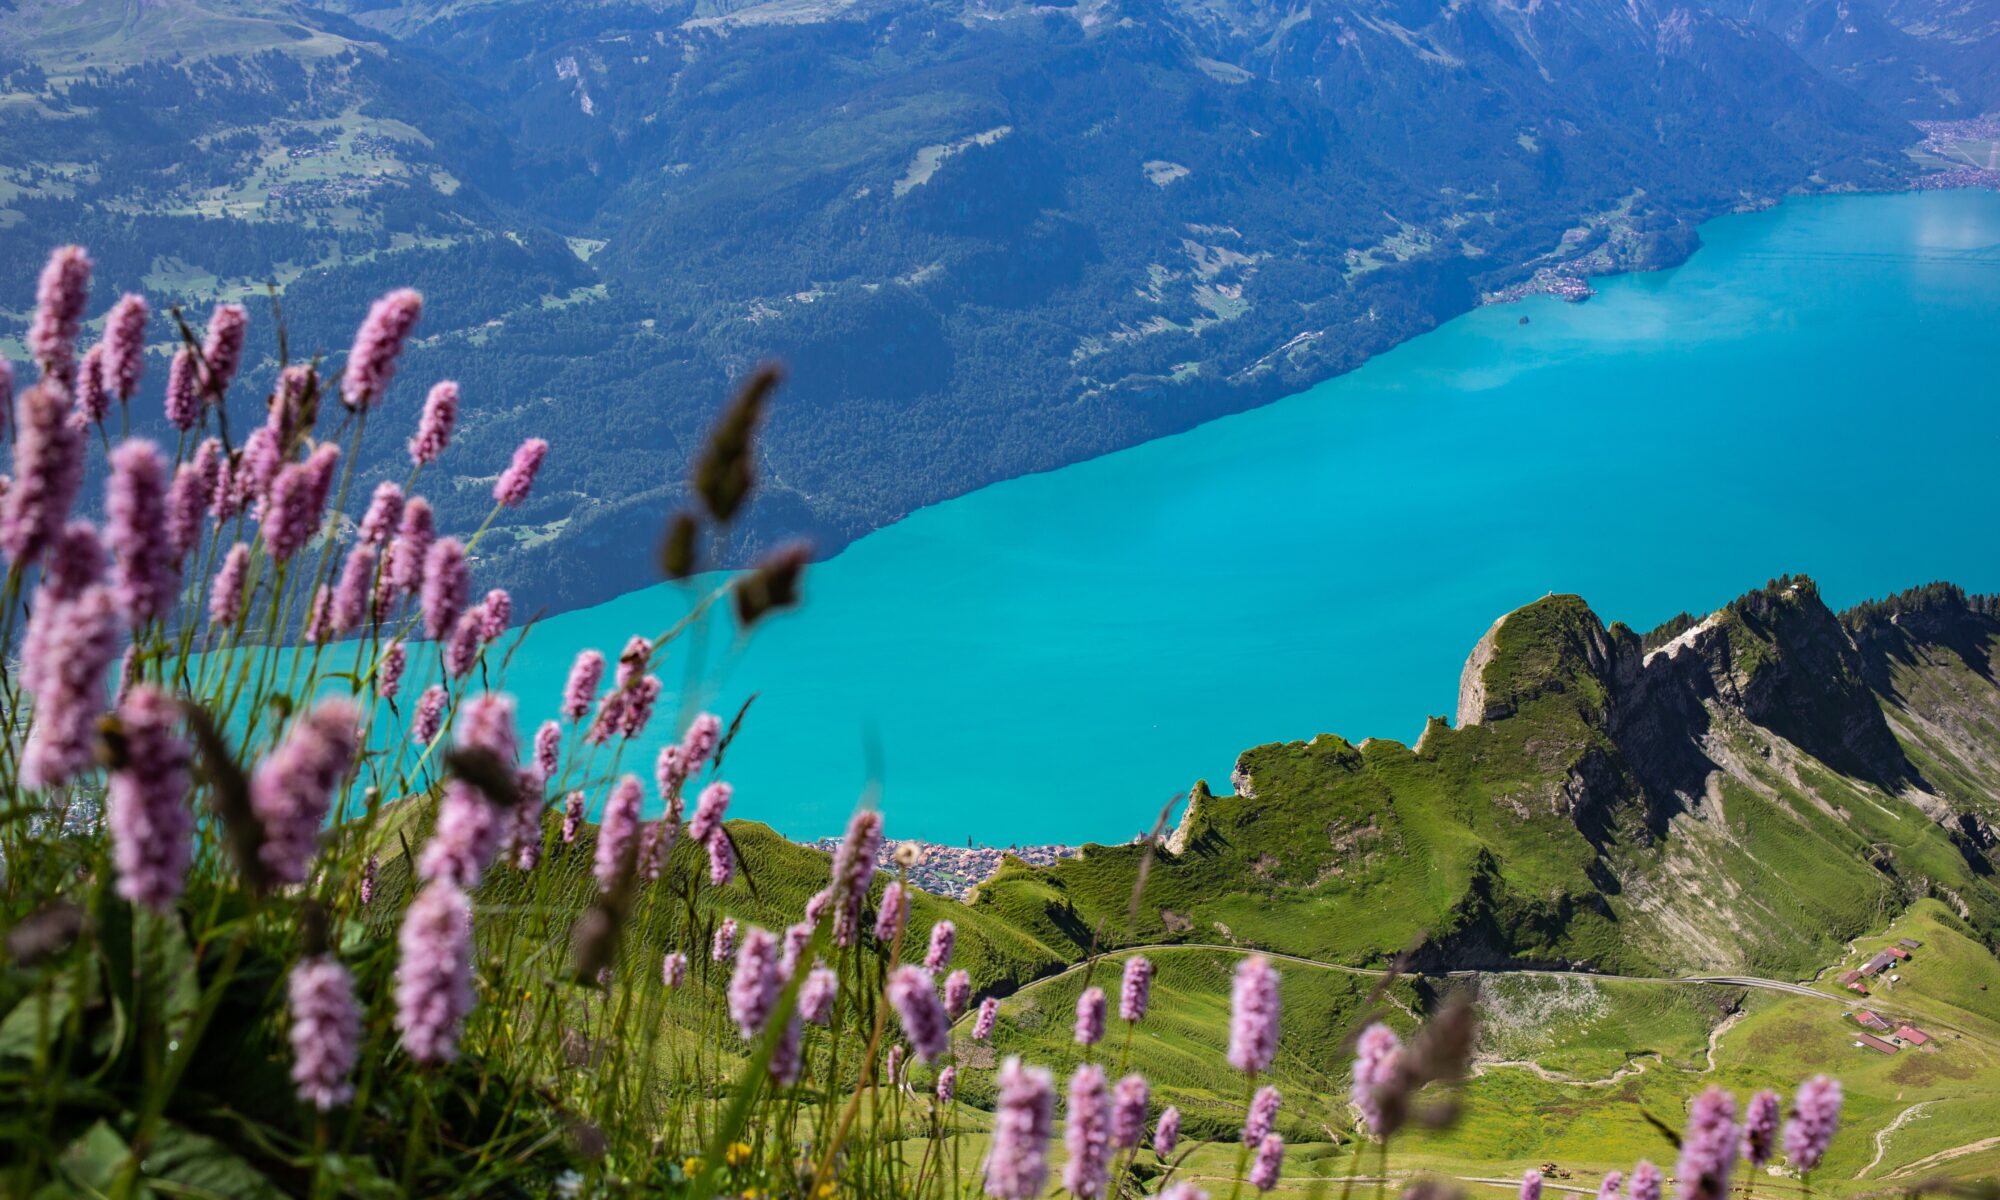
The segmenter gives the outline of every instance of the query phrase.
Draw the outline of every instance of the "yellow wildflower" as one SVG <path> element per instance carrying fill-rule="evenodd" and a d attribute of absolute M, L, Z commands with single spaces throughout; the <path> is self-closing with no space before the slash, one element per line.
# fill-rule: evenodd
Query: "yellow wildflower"
<path fill-rule="evenodd" d="M 735 1142 L 728 1147 L 725 1153 L 725 1161 L 727 1165 L 733 1168 L 741 1166 L 751 1158 L 752 1148 L 749 1144 L 742 1142 Z"/>

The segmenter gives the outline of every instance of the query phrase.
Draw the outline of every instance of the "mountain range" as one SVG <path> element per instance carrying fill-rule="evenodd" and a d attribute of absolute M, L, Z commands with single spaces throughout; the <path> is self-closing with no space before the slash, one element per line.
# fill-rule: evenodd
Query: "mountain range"
<path fill-rule="evenodd" d="M 82 241 L 99 260 L 99 292 L 136 287 L 200 313 L 215 298 L 252 298 L 262 362 L 240 390 L 243 410 L 277 363 L 269 285 L 276 285 L 292 352 L 338 355 L 371 297 L 406 283 L 426 293 L 426 314 L 399 388 L 367 430 L 362 480 L 399 478 L 418 396 L 430 379 L 458 378 L 468 407 L 455 476 L 425 481 L 445 526 L 472 527 L 486 514 L 486 482 L 523 435 L 552 432 L 556 447 L 535 498 L 488 534 L 484 575 L 513 589 L 526 612 L 582 606 L 656 578 L 650 546 L 687 489 L 676 468 L 718 397 L 761 358 L 791 367 L 759 447 L 764 485 L 734 542 L 706 548 L 708 564 L 741 563 L 795 533 L 828 552 L 919 507 L 1010 476 L 1058 467 L 1303 389 L 1480 302 L 1482 296 L 1552 277 L 1672 265 L 1693 249 L 1699 219 L 1801 190 L 1901 186 L 1913 174 L 1911 121 L 1995 108 L 1992 0 L 1821 3 L 1395 2 L 840 0 L 624 2 L 169 0 L 0 0 L 0 274 L 25 289 L 51 243 Z"/>

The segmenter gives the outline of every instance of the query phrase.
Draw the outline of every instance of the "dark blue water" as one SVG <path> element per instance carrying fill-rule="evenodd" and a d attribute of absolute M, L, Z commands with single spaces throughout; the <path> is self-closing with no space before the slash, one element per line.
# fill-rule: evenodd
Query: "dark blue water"
<path fill-rule="evenodd" d="M 1605 280 L 1583 306 L 1544 300 L 1474 312 L 1334 380 L 1274 405 L 1092 462 L 987 488 L 875 533 L 808 575 L 808 607 L 767 625 L 739 656 L 721 629 L 701 653 L 680 648 L 662 673 L 675 688 L 694 659 L 721 682 L 703 701 L 728 715 L 753 690 L 760 694 L 728 763 L 741 814 L 800 837 L 833 832 L 877 773 L 892 836 L 993 842 L 1126 839 L 1199 776 L 1223 791 L 1236 753 L 1250 745 L 1324 732 L 1414 740 L 1429 713 L 1451 714 L 1463 657 L 1495 616 L 1550 592 L 1580 592 L 1605 616 L 1645 629 L 1683 609 L 1702 612 L 1782 572 L 1811 573 L 1836 605 L 1941 577 L 1981 590 L 2000 589 L 1994 518 L 2000 443 L 2000 194 L 1953 192 L 1803 199 L 1706 224 L 1701 251 L 1675 271 Z M 545 622 L 506 673 L 527 717 L 547 716 L 575 650 L 665 628 L 688 602 L 664 586 Z M 650 744 L 628 753 L 626 766 L 647 771 Z"/>

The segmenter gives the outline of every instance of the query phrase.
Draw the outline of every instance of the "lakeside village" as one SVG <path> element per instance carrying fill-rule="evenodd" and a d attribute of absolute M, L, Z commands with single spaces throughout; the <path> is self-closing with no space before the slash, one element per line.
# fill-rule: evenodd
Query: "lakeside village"
<path fill-rule="evenodd" d="M 1053 866 L 1059 859 L 1079 856 L 1082 848 L 1065 844 L 1013 845 L 1003 848 L 974 845 L 969 842 L 964 846 L 919 841 L 885 842 L 877 852 L 877 868 L 892 873 L 901 869 L 895 858 L 900 848 L 915 847 L 917 860 L 908 868 L 910 883 L 929 893 L 964 900 L 972 888 L 994 875 L 1009 857 L 1035 867 Z M 830 854 L 840 849 L 840 837 L 824 837 L 805 844 Z"/>

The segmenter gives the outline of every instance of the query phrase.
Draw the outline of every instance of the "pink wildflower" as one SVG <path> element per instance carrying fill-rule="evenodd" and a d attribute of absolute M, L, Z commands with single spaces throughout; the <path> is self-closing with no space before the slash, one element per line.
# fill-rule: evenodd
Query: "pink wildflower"
<path fill-rule="evenodd" d="M 383 395 L 393 378 L 397 362 L 405 343 L 421 314 L 422 298 L 415 290 L 405 288 L 390 292 L 376 301 L 358 331 L 348 356 L 342 383 L 342 400 L 351 411 L 365 410 Z"/>
<path fill-rule="evenodd" d="M 281 743 L 256 767 L 251 780 L 251 806 L 263 828 L 264 839 L 258 856 L 278 883 L 303 883 L 334 793 L 343 780 L 358 750 L 360 711 L 346 699 L 323 700 L 294 721 Z"/>
<path fill-rule="evenodd" d="M 545 780 L 556 778 L 562 734 L 560 726 L 553 720 L 545 721 L 538 729 L 534 743 L 534 753 L 535 763 Z"/>
<path fill-rule="evenodd" d="M 399 531 L 390 551 L 390 574 L 396 589 L 406 595 L 415 595 L 423 585 L 427 559 L 436 537 L 432 508 L 423 497 L 411 497 L 403 504 Z"/>
<path fill-rule="evenodd" d="M 1010 1057 L 1002 1065 L 997 1076 L 998 1091 L 990 1150 L 983 1164 L 984 1190 L 994 1200 L 1039 1200 L 1047 1179 L 1047 1146 L 1052 1134 L 1055 1099 L 1053 1081 L 1048 1071 L 1023 1065 L 1018 1058 Z"/>
<path fill-rule="evenodd" d="M 955 924 L 947 919 L 933 925 L 923 966 L 934 975 L 944 970 L 952 956 L 957 932 Z"/>
<path fill-rule="evenodd" d="M 1366 1027 L 1359 1040 L 1352 1073 L 1351 1102 L 1361 1115 L 1372 1136 L 1383 1140 L 1395 1132 L 1396 1122 L 1392 1112 L 1382 1104 L 1386 1094 L 1398 1085 L 1401 1074 L 1402 1045 L 1392 1030 L 1385 1024 L 1378 1022 Z"/>
<path fill-rule="evenodd" d="M 464 547 L 457 539 L 446 537 L 433 542 L 425 561 L 421 598 L 427 636 L 435 640 L 443 637 L 465 609 L 469 597 L 470 575 Z"/>
<path fill-rule="evenodd" d="M 965 1011 L 970 1000 L 972 988 L 969 973 L 962 969 L 951 971 L 946 978 L 944 988 L 945 1006 L 948 1017 L 955 1022 Z"/>
<path fill-rule="evenodd" d="M 1683 1137 L 1680 1157 L 1676 1171 L 1677 1190 L 1681 1200 L 1723 1200 L 1729 1193 L 1731 1177 L 1740 1145 L 1740 1132 L 1735 1120 L 1736 1112 L 1734 1097 L 1723 1089 L 1711 1086 L 1698 1095 L 1693 1103 Z"/>
<path fill-rule="evenodd" d="M 359 628 L 367 622 L 378 562 L 378 553 L 375 547 L 366 541 L 359 541 L 349 551 L 333 594 L 331 620 L 335 632 L 347 632 Z"/>
<path fill-rule="evenodd" d="M 194 820 L 190 804 L 189 747 L 178 731 L 179 714 L 171 698 L 154 687 L 141 685 L 132 689 L 118 710 L 122 752 L 110 776 L 105 814 L 118 875 L 117 890 L 124 899 L 167 913 L 181 894 L 191 855 Z"/>
<path fill-rule="evenodd" d="M 1642 1160 L 1635 1167 L 1630 1180 L 1629 1200 L 1660 1200 L 1662 1193 L 1663 1177 L 1658 1168 L 1649 1161 Z"/>
<path fill-rule="evenodd" d="M 871 885 L 882 840 L 882 819 L 880 813 L 872 810 L 861 810 L 854 814 L 832 864 L 832 877 L 834 892 L 833 942 L 839 946 L 853 945 L 858 935 L 861 913 Z"/>
<path fill-rule="evenodd" d="M 170 362 L 168 379 L 165 389 L 164 410 L 168 420 L 175 428 L 184 432 L 192 429 L 200 418 L 201 411 L 199 388 L 198 368 L 193 350 L 183 346 L 175 352 Z"/>
<path fill-rule="evenodd" d="M 1753 1096 L 1746 1110 L 1743 1125 L 1743 1155 L 1754 1168 L 1761 1168 L 1770 1160 L 1775 1152 L 1779 1128 L 1781 1102 L 1777 1092 L 1763 1089 Z"/>
<path fill-rule="evenodd" d="M 1134 1022 L 1143 1019 L 1148 1009 L 1153 966 L 1146 957 L 1136 955 L 1126 960 L 1124 967 L 1121 985 L 1120 1016 L 1123 1021 Z"/>
<path fill-rule="evenodd" d="M 717 927 L 713 938 L 711 952 L 712 959 L 717 962 L 729 962 L 734 958 L 737 923 L 734 918 L 724 918 Z"/>
<path fill-rule="evenodd" d="M 998 998 L 988 997 L 982 1001 L 974 1024 L 973 1037 L 975 1041 L 984 1042 L 989 1038 L 996 1024 L 999 1004 Z"/>
<path fill-rule="evenodd" d="M 1120 1079 L 1114 1091 L 1111 1139 L 1113 1146 L 1122 1149 L 1135 1148 L 1144 1135 L 1150 1097 L 1148 1082 L 1142 1075 L 1131 1073 Z"/>
<path fill-rule="evenodd" d="M 76 412 L 85 422 L 100 423 L 108 412 L 110 398 L 106 385 L 102 346 L 94 346 L 83 355 L 77 374 L 74 402 Z"/>
<path fill-rule="evenodd" d="M 1264 1136 L 1272 1131 L 1281 1105 L 1281 1094 L 1276 1087 L 1267 1085 L 1258 1089 L 1254 1095 L 1248 1110 L 1242 1132 L 1242 1141 L 1247 1144 L 1259 1143 Z"/>
<path fill-rule="evenodd" d="M 594 699 L 605 669 L 605 661 L 601 651 L 586 649 L 578 654 L 567 679 L 561 713 L 572 721 L 579 721 L 587 714 Z"/>
<path fill-rule="evenodd" d="M 411 721 L 411 740 L 414 745 L 425 746 L 433 742 L 441 731 L 444 712 L 447 700 L 447 692 L 442 686 L 433 684 L 420 694 L 416 710 Z"/>
<path fill-rule="evenodd" d="M 208 610 L 211 625 L 225 628 L 234 625 L 241 612 L 250 556 L 248 546 L 238 541 L 231 546 L 211 586 Z"/>
<path fill-rule="evenodd" d="M 808 974 L 800 989 L 798 1003 L 799 1010 L 804 1019 L 816 1025 L 826 1026 L 830 1024 L 838 989 L 838 976 L 825 966 L 816 966 Z"/>
<path fill-rule="evenodd" d="M 82 325 L 93 263 L 82 246 L 68 245 L 57 248 L 48 259 L 39 279 L 36 305 L 25 341 L 31 356 L 48 376 L 69 387 L 75 375 L 75 343 Z"/>
<path fill-rule="evenodd" d="M 518 447 L 509 466 L 503 471 L 495 483 L 493 494 L 497 503 L 507 507 L 517 507 L 527 499 L 535 477 L 548 452 L 548 443 L 542 438 L 529 438 Z"/>
<path fill-rule="evenodd" d="M 745 933 L 727 993 L 729 1013 L 745 1039 L 752 1038 L 766 1026 L 779 994 L 781 982 L 778 966 L 777 938 L 771 932 L 760 927 L 752 927 Z"/>
<path fill-rule="evenodd" d="M 166 501 L 168 546 L 177 562 L 199 543 L 208 502 L 200 461 L 190 461 L 182 464 L 175 472 Z"/>
<path fill-rule="evenodd" d="M 486 642 L 496 641 L 506 633 L 511 621 L 511 599 L 507 590 L 496 588 L 488 592 L 479 605 L 481 615 L 480 636 Z"/>
<path fill-rule="evenodd" d="M 147 302 L 139 294 L 127 293 L 115 303 L 107 316 L 104 333 L 99 345 L 102 350 L 106 387 L 124 404 L 134 395 L 144 367 L 144 337 L 149 314 Z"/>
<path fill-rule="evenodd" d="M 1264 1136 L 1260 1143 L 1248 1177 L 1251 1185 L 1261 1192 L 1269 1192 L 1277 1185 L 1281 1173 L 1285 1147 L 1282 1137 L 1274 1132 Z"/>
<path fill-rule="evenodd" d="M 1800 1172 L 1809 1172 L 1819 1164 L 1830 1144 L 1837 1127 L 1843 1098 L 1840 1082 L 1822 1073 L 1814 1076 L 1801 1085 L 1795 1096 L 1793 1115 L 1784 1130 L 1784 1143 L 1789 1163 Z"/>
<path fill-rule="evenodd" d="M 677 989 L 684 985 L 688 968 L 688 958 L 684 953 L 673 951 L 665 954 L 662 963 L 662 981 L 664 986 L 670 989 Z"/>
<path fill-rule="evenodd" d="M 400 957 L 396 985 L 396 1022 L 405 1051 L 419 1062 L 438 1063 L 455 1059 L 462 1022 L 473 1006 L 471 905 L 463 892 L 447 879 L 427 883 L 407 910 L 399 934 Z"/>
<path fill-rule="evenodd" d="M 1235 1069 L 1251 1075 L 1267 1069 L 1275 1056 L 1278 1041 L 1279 1005 L 1278 973 L 1262 955 L 1252 955 L 1244 960 L 1237 969 L 1232 992 L 1232 1017 L 1228 1058 Z"/>
<path fill-rule="evenodd" d="M 582 822 L 584 809 L 584 794 L 580 791 L 572 791 L 565 796 L 562 841 L 566 844 L 573 844 Z"/>
<path fill-rule="evenodd" d="M 18 568 L 35 562 L 64 526 L 84 478 L 84 446 L 81 432 L 69 422 L 68 398 L 60 387 L 46 381 L 22 392 L 16 399 L 13 479 L 0 497 L 0 547 Z"/>
<path fill-rule="evenodd" d="M 1074 1039 L 1078 1045 L 1092 1046 L 1102 1039 L 1107 1000 L 1102 988 L 1090 987 L 1079 995 L 1075 1009 Z"/>
<path fill-rule="evenodd" d="M 608 891 L 617 880 L 628 845 L 636 835 L 643 798 L 643 789 L 638 777 L 628 774 L 620 778 L 611 793 L 601 819 L 596 848 L 594 872 L 602 888 Z"/>
<path fill-rule="evenodd" d="M 690 839 L 697 842 L 706 842 L 715 828 L 723 821 L 734 792 L 729 784 L 718 781 L 705 788 L 698 800 L 695 811 L 689 822 L 687 831 Z"/>
<path fill-rule="evenodd" d="M 1065 1137 L 1068 1158 L 1063 1171 L 1063 1187 L 1082 1200 L 1092 1200 L 1105 1194 L 1110 1156 L 1110 1124 L 1105 1079 L 1101 1067 L 1087 1062 L 1078 1068 L 1070 1081 Z"/>
<path fill-rule="evenodd" d="M 362 1014 L 354 995 L 354 979 L 347 969 L 329 955 L 306 959 L 294 966 L 288 977 L 291 1024 L 289 1035 L 294 1060 L 291 1074 L 301 1100 L 324 1112 L 350 1101 L 355 1091 L 348 1079 L 358 1058 Z"/>
<path fill-rule="evenodd" d="M 1170 1106 L 1162 1112 L 1156 1126 L 1153 1141 L 1153 1147 L 1157 1156 L 1163 1160 L 1171 1156 L 1178 1143 L 1181 1124 L 1181 1114 L 1177 1107 Z"/>
<path fill-rule="evenodd" d="M 211 313 L 202 350 L 202 359 L 206 366 L 203 391 L 212 402 L 219 402 L 240 368 L 247 333 L 248 314 L 240 304 L 217 304 Z"/>
<path fill-rule="evenodd" d="M 167 531 L 167 483 L 165 459 L 152 443 L 134 438 L 121 444 L 110 453 L 111 472 L 106 491 L 106 536 L 115 556 L 113 580 L 119 605 L 135 628 L 169 614 L 176 601 L 180 580 L 180 564 Z"/>
<path fill-rule="evenodd" d="M 408 443 L 411 461 L 419 466 L 434 463 L 446 448 L 455 424 L 460 395 L 458 383 L 442 380 L 433 386 L 428 393 L 421 412 L 416 436 Z"/>
<path fill-rule="evenodd" d="M 454 678 L 463 678 L 471 670 L 479 650 L 483 615 L 476 606 L 461 614 L 444 646 L 443 659 L 447 673 Z"/>
<path fill-rule="evenodd" d="M 32 722 L 20 761 L 20 781 L 31 789 L 63 783 L 90 768 L 93 758 L 96 720 L 104 710 L 105 673 L 118 653 L 119 621 L 110 590 L 93 584 L 71 600 L 54 605 L 51 611 L 36 613 L 40 625 L 24 648 L 22 671 L 34 694 Z M 25 653 L 32 644 L 33 658 Z"/>
<path fill-rule="evenodd" d="M 394 481 L 383 481 L 375 488 L 368 508 L 358 526 L 357 535 L 359 541 L 377 547 L 387 546 L 394 534 L 403 512 L 403 492 Z"/>
<path fill-rule="evenodd" d="M 705 843 L 709 862 L 711 884 L 718 888 L 727 886 L 733 879 L 736 867 L 734 848 L 725 830 L 719 824 L 711 833 Z"/>
<path fill-rule="evenodd" d="M 891 972 L 886 988 L 888 998 L 897 1013 L 906 1036 L 919 1058 L 929 1064 L 948 1052 L 950 1039 L 949 1023 L 937 993 L 933 977 L 919 967 L 906 965 Z"/>

